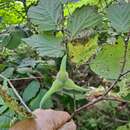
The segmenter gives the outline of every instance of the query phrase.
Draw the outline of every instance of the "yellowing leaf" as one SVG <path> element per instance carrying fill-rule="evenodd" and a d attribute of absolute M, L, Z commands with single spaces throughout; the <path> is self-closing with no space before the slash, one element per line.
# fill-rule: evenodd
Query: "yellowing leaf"
<path fill-rule="evenodd" d="M 84 63 L 89 60 L 90 57 L 94 54 L 95 54 L 96 50 L 98 46 L 97 42 L 98 40 L 98 36 L 95 36 L 95 37 L 91 39 L 85 43 L 84 44 L 78 43 L 75 44 L 77 45 L 74 45 L 71 43 L 68 44 L 69 52 L 69 54 L 71 58 L 72 62 L 73 62 L 79 65 Z"/>

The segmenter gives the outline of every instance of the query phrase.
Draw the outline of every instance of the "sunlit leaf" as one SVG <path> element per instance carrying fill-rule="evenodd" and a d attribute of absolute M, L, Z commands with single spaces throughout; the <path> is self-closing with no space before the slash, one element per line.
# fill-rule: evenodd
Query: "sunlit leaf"
<path fill-rule="evenodd" d="M 103 47 L 98 53 L 95 59 L 93 59 L 93 60 L 90 66 L 91 66 L 91 68 L 94 72 L 103 77 L 109 79 L 116 79 L 120 72 L 122 66 L 124 53 L 125 45 L 125 44 L 122 38 L 119 38 L 116 43 L 111 45 L 112 44 L 107 44 L 103 45 Z M 130 56 L 130 43 L 128 46 L 128 51 L 125 69 L 126 72 L 130 67 L 130 60 L 129 62 Z"/>

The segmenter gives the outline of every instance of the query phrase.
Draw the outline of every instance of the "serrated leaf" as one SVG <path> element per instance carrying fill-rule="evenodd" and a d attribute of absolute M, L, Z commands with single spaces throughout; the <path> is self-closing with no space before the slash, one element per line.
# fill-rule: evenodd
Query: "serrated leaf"
<path fill-rule="evenodd" d="M 56 30 L 58 26 L 61 21 L 62 17 L 62 5 L 60 1 L 61 0 L 41 0 L 37 6 L 33 7 L 30 8 L 28 12 L 28 16 L 33 24 L 34 24 L 38 25 L 40 30 L 45 31 Z"/>
<path fill-rule="evenodd" d="M 98 25 L 99 23 L 100 21 L 101 23 L 101 17 L 98 13 L 95 8 L 86 6 L 83 6 L 83 7 L 76 9 L 68 21 L 68 24 L 67 28 L 71 34 L 71 39 L 72 39 L 82 31 L 85 29 L 89 29 L 94 27 Z"/>
<path fill-rule="evenodd" d="M 107 79 L 116 79 L 118 76 L 120 72 L 122 66 L 124 53 L 125 45 L 125 44 L 122 38 L 118 38 L 117 42 L 115 43 L 117 44 L 105 44 L 101 50 L 100 51 L 95 58 L 96 59 L 93 59 L 90 65 L 91 69 L 96 73 L 101 76 Z M 125 69 L 126 72 L 130 67 L 130 51 L 128 51 Z M 130 44 L 128 44 L 128 50 L 130 50 Z"/>
<path fill-rule="evenodd" d="M 64 49 L 65 50 L 63 46 L 61 44 L 62 40 L 60 38 L 52 37 L 54 36 L 44 35 L 45 36 L 38 35 L 34 35 L 28 38 L 22 40 L 24 41 L 31 46 L 36 49 L 36 50 L 39 54 L 41 56 L 56 57 L 62 57 L 64 53 Z"/>
<path fill-rule="evenodd" d="M 26 87 L 23 93 L 23 100 L 26 101 L 26 102 L 35 97 L 40 88 L 40 85 L 38 81 L 32 81 L 27 87 L 27 89 Z"/>
<path fill-rule="evenodd" d="M 74 45 L 71 43 L 68 44 L 69 52 L 70 58 L 71 56 L 72 62 L 73 62 L 79 65 L 84 63 L 89 60 L 89 59 L 92 55 L 96 53 L 96 50 L 98 46 L 97 42 L 98 38 L 96 35 L 94 38 L 90 39 L 91 40 L 84 42 L 86 43 L 78 43 Z"/>
<path fill-rule="evenodd" d="M 111 5 L 107 10 L 107 14 L 109 19 L 111 23 L 111 26 L 118 32 L 124 32 L 122 33 L 129 32 L 130 30 L 130 3 L 121 3 L 123 4 L 119 4 Z"/>
<path fill-rule="evenodd" d="M 42 89 L 39 93 L 36 98 L 31 101 L 29 107 L 30 105 L 30 108 L 34 110 L 39 108 L 41 99 L 43 98 L 43 95 L 48 91 L 44 89 Z M 53 107 L 53 103 L 50 97 L 48 100 L 47 98 L 47 100 L 43 107 L 44 109 L 47 108 L 45 109 Z"/>

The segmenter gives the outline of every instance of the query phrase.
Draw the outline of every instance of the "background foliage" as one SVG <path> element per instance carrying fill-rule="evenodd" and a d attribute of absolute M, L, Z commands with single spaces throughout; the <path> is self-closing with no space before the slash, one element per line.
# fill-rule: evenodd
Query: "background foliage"
<path fill-rule="evenodd" d="M 104 93 L 118 77 L 121 73 L 122 65 L 125 63 L 123 70 L 124 73 L 130 70 L 130 52 L 129 35 L 128 35 L 130 27 L 130 4 L 124 0 L 115 1 L 111 0 L 39 0 L 41 1 L 33 0 L 0 0 L 0 78 L 0 82 L 4 87 L 0 88 L 6 90 L 7 94 L 15 101 L 15 105 L 10 108 L 11 105 L 6 102 L 1 95 L 0 102 L 0 130 L 8 130 L 9 126 L 17 120 L 21 120 L 22 118 L 16 110 L 17 102 L 20 102 L 18 98 L 14 93 L 13 89 L 9 86 L 8 79 L 17 90 L 25 102 L 29 107 L 32 110 L 39 108 L 40 102 L 45 94 L 51 86 L 59 69 L 61 60 L 64 54 L 68 54 L 67 69 L 71 79 L 80 86 L 89 90 L 84 94 L 79 92 L 64 90 L 57 92 L 46 101 L 43 108 L 50 108 L 67 111 L 71 113 L 83 105 L 96 99 Z M 92 106 L 87 110 L 81 112 L 74 116 L 74 119 L 78 126 L 78 130 L 129 130 L 130 128 L 129 121 L 130 107 L 129 103 L 130 97 L 130 80 L 129 73 L 121 78 L 108 96 L 117 100 L 106 101 L 108 100 L 102 101 Z"/>

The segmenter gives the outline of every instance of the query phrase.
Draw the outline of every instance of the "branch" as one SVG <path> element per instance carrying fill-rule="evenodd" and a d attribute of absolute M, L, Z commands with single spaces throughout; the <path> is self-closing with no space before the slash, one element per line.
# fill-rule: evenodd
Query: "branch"
<path fill-rule="evenodd" d="M 129 72 L 130 74 L 130 70 L 127 70 L 127 71 L 121 74 L 123 76 L 128 74 Z"/>
<path fill-rule="evenodd" d="M 10 79 L 10 81 L 15 81 L 28 80 L 32 80 L 39 79 L 43 79 L 43 77 L 23 77 L 25 78 L 20 78 Z"/>

